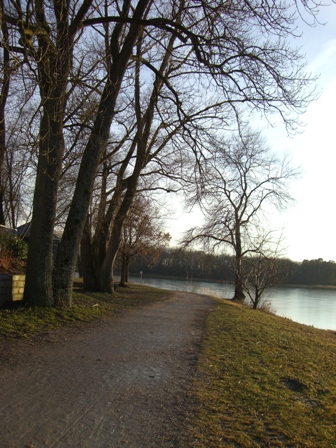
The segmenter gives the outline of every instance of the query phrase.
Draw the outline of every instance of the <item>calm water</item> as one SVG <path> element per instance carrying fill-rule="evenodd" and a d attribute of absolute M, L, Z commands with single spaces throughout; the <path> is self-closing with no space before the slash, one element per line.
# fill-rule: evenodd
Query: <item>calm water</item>
<path fill-rule="evenodd" d="M 336 330 L 336 290 L 293 288 L 277 288 L 265 292 L 265 298 L 270 302 L 272 310 L 278 315 L 289 318 L 297 322 L 313 326 L 317 328 L 325 329 Z M 233 296 L 233 286 L 214 282 L 193 282 L 180 280 L 166 279 L 155 279 L 143 277 L 143 282 L 149 285 L 163 289 L 211 294 L 218 297 L 229 298 Z M 137 282 L 141 282 L 140 278 L 133 277 L 130 281 Z"/>

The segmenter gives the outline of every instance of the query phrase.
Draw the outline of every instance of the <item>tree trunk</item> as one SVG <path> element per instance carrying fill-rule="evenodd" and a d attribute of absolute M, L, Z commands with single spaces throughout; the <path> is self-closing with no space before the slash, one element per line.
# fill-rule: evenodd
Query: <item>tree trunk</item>
<path fill-rule="evenodd" d="M 98 280 L 97 278 L 93 260 L 92 247 L 90 229 L 89 217 L 87 217 L 86 223 L 84 228 L 83 235 L 81 241 L 81 261 L 83 276 L 83 289 L 88 290 L 94 291 L 98 290 Z"/>
<path fill-rule="evenodd" d="M 69 26 L 69 9 L 65 2 L 53 2 L 56 34 L 51 33 L 51 28 L 44 12 L 43 3 L 36 2 L 35 18 L 37 25 L 44 32 L 38 33 L 38 81 L 42 105 L 42 118 L 40 126 L 38 163 L 33 205 L 33 213 L 30 236 L 24 296 L 24 300 L 28 305 L 52 306 L 54 302 L 52 283 L 53 249 L 53 236 L 57 199 L 58 184 L 64 151 L 63 122 L 67 96 L 68 77 L 72 63 L 73 47 L 74 38 L 84 16 L 91 5 L 91 1 L 86 1 L 79 9 L 76 17 Z M 76 269 L 74 263 L 72 270 Z"/>
<path fill-rule="evenodd" d="M 104 259 L 106 253 L 106 249 L 107 243 L 109 236 L 109 230 L 110 224 L 108 220 L 106 211 L 107 203 L 107 188 L 108 170 L 106 165 L 104 162 L 103 166 L 101 183 L 100 192 L 100 198 L 97 215 L 95 232 L 92 239 L 91 246 L 92 248 L 93 264 L 95 268 L 96 278 L 98 278 L 99 273 L 99 269 Z M 97 283 L 98 286 L 98 280 Z"/>
<path fill-rule="evenodd" d="M 241 302 L 243 302 L 245 298 L 241 274 L 242 276 L 241 269 L 241 260 L 236 260 L 235 265 L 235 289 L 234 293 L 233 300 Z"/>
<path fill-rule="evenodd" d="M 114 263 L 120 246 L 122 227 L 135 196 L 137 183 L 140 173 L 139 167 L 136 167 L 135 171 L 129 181 L 129 185 L 117 214 L 114 220 L 111 234 L 105 258 L 100 270 L 99 281 L 99 287 L 101 291 L 105 292 L 114 293 L 114 288 L 113 271 Z"/>
<path fill-rule="evenodd" d="M 107 143 L 109 136 L 110 127 L 114 116 L 114 109 L 122 77 L 124 72 L 121 72 L 119 82 L 113 83 L 110 78 L 106 84 L 95 122 L 94 128 L 84 152 L 70 209 L 55 265 L 53 285 L 56 304 L 64 304 L 71 306 L 72 295 L 70 286 L 72 283 L 72 275 L 77 257 L 80 243 L 85 222 L 91 199 L 96 172 Z"/>
<path fill-rule="evenodd" d="M 144 150 L 145 146 L 141 145 L 139 141 L 138 146 L 138 151 L 137 158 L 133 173 L 128 182 L 128 186 L 122 202 L 114 220 L 110 239 L 105 258 L 100 271 L 99 281 L 100 291 L 114 293 L 113 268 L 115 259 L 119 249 L 123 224 L 126 218 L 128 212 L 133 202 L 135 195 L 138 181 L 144 161 Z"/>
<path fill-rule="evenodd" d="M 64 90 L 60 89 L 54 89 L 44 104 L 43 117 L 41 123 L 39 155 L 33 205 L 33 217 L 30 232 L 24 299 L 25 303 L 31 306 L 53 306 L 54 302 L 52 291 L 53 234 L 56 208 L 58 183 L 64 149 L 63 128 Z"/>
<path fill-rule="evenodd" d="M 123 178 L 131 158 L 134 153 L 137 144 L 133 144 L 131 148 L 121 165 L 120 169 L 118 173 L 114 192 L 106 213 L 99 221 L 98 219 L 96 230 L 93 239 L 93 247 L 94 261 L 97 278 L 100 276 L 102 266 L 106 257 L 108 240 L 109 241 L 111 237 L 110 227 L 113 227 L 113 221 L 117 215 L 123 201 L 123 195 L 125 188 L 124 180 Z M 102 204 L 106 203 L 104 196 L 101 201 L 100 208 Z M 102 188 L 102 195 L 105 193 Z"/>
<path fill-rule="evenodd" d="M 116 256 L 117 255 L 120 243 L 120 239 L 124 217 L 123 219 L 121 215 L 114 223 L 108 247 L 105 258 L 100 270 L 99 281 L 99 289 L 103 292 L 114 293 L 114 289 L 113 268 Z"/>
<path fill-rule="evenodd" d="M 126 255 L 123 254 L 121 258 L 121 277 L 120 281 L 119 286 L 124 287 L 126 287 L 127 279 L 127 274 L 126 259 Z"/>
<path fill-rule="evenodd" d="M 136 148 L 135 142 L 131 147 L 123 161 L 118 172 L 114 189 L 114 192 L 106 213 L 105 214 L 106 202 L 106 191 L 103 190 L 103 184 L 101 190 L 101 198 L 99 206 L 99 214 L 96 228 L 92 243 L 96 273 L 98 278 L 100 270 L 105 258 L 107 248 L 107 244 L 110 238 L 110 230 L 114 218 L 122 202 L 123 194 L 125 189 L 124 176 L 127 168 Z"/>
<path fill-rule="evenodd" d="M 135 197 L 138 180 L 145 163 L 147 147 L 153 120 L 154 111 L 157 103 L 158 96 L 163 84 L 163 75 L 171 57 L 171 53 L 176 37 L 172 36 L 169 42 L 166 53 L 161 63 L 159 72 L 162 76 L 156 78 L 147 109 L 142 116 L 141 111 L 140 86 L 139 76 L 141 53 L 141 42 L 138 42 L 137 50 L 138 60 L 136 64 L 135 77 L 135 108 L 138 128 L 136 136 L 118 174 L 115 194 L 109 208 L 110 219 L 109 222 L 112 222 L 112 216 L 115 215 L 109 243 L 104 260 L 100 266 L 99 279 L 100 290 L 112 293 L 114 288 L 113 273 L 113 267 L 120 243 L 120 239 L 123 223 Z M 123 190 L 123 175 L 134 152 L 137 147 L 136 161 L 133 173 L 129 180 L 126 192 L 124 197 L 121 202 Z"/>
<path fill-rule="evenodd" d="M 10 57 L 8 49 L 4 45 L 3 50 L 3 62 L 2 73 L 3 79 L 0 96 L 0 224 L 5 226 L 4 199 L 4 189 L 2 171 L 3 173 L 3 166 L 4 158 L 6 150 L 6 132 L 5 109 L 9 91 L 10 77 Z M 2 21 L 1 28 L 3 36 L 3 40 L 5 44 L 8 42 L 9 38 L 7 25 L 5 21 Z M 2 12 L 3 10 L 3 1 L 1 0 L 0 5 Z"/>
<path fill-rule="evenodd" d="M 234 274 L 235 282 L 235 288 L 233 300 L 240 302 L 244 301 L 245 297 L 243 285 L 242 270 L 242 247 L 240 229 L 239 223 L 239 219 L 237 217 L 236 220 L 235 243 L 235 276 Z"/>
<path fill-rule="evenodd" d="M 128 283 L 129 281 L 129 269 L 130 261 L 129 257 L 126 258 L 125 269 L 125 282 Z"/>
<path fill-rule="evenodd" d="M 54 290 L 55 303 L 71 305 L 72 293 L 71 295 L 72 276 L 78 253 L 81 238 L 91 198 L 96 172 L 109 138 L 110 128 L 115 112 L 115 106 L 125 72 L 135 44 L 141 28 L 136 19 L 141 19 L 150 0 L 139 0 L 133 15 L 135 21 L 131 24 L 123 46 L 120 52 L 116 55 L 117 48 L 113 48 L 114 59 L 109 71 L 109 76 L 104 89 L 91 135 L 84 152 L 78 176 L 75 190 L 57 258 L 55 265 L 53 286 Z"/>

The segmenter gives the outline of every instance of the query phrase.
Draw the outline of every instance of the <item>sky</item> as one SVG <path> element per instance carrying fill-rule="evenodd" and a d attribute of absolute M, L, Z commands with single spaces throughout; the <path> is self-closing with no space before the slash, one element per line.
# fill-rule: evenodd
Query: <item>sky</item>
<path fill-rule="evenodd" d="M 302 175 L 293 185 L 291 192 L 295 199 L 295 203 L 290 208 L 278 215 L 274 214 L 274 228 L 283 228 L 284 242 L 284 256 L 296 261 L 321 258 L 327 261 L 332 260 L 336 261 L 336 124 L 336 4 L 322 8 L 318 17 L 321 24 L 315 27 L 311 27 L 300 24 L 303 34 L 296 44 L 302 47 L 302 52 L 306 55 L 307 65 L 306 71 L 319 76 L 316 85 L 317 89 L 320 93 L 319 98 L 309 105 L 306 112 L 300 119 L 305 123 L 300 133 L 290 138 L 280 122 L 274 127 L 263 131 L 263 135 L 266 139 L 269 147 L 276 152 L 288 153 L 292 159 L 293 165 L 301 167 Z M 176 242 L 184 230 L 196 224 L 200 217 L 199 213 L 186 214 L 182 204 L 177 206 L 175 214 L 167 222 L 167 230 L 172 236 L 172 243 Z"/>
<path fill-rule="evenodd" d="M 309 105 L 306 113 L 302 117 L 305 125 L 301 133 L 292 138 L 286 137 L 286 133 L 282 129 L 282 137 L 280 130 L 269 131 L 266 136 L 269 145 L 275 150 L 285 150 L 292 156 L 293 164 L 302 168 L 302 177 L 293 185 L 292 193 L 296 200 L 296 204 L 280 216 L 283 223 L 287 256 L 292 259 L 298 261 L 321 258 L 327 261 L 332 260 L 336 261 L 336 203 L 335 199 L 336 189 L 336 117 L 335 109 L 336 99 L 336 4 L 322 10 L 318 19 L 326 25 L 320 25 L 313 28 L 305 27 L 302 42 L 302 48 L 305 53 L 308 64 L 307 70 L 313 74 L 320 75 L 316 86 L 321 93 L 318 99 Z"/>

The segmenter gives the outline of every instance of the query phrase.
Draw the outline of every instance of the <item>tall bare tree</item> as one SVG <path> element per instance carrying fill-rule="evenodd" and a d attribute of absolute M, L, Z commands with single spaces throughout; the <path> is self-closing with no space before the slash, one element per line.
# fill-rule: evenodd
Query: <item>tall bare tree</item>
<path fill-rule="evenodd" d="M 93 190 L 96 172 L 109 139 L 111 123 L 116 113 L 115 107 L 125 73 L 135 44 L 142 28 L 140 23 L 150 4 L 150 0 L 139 0 L 135 8 L 131 8 L 130 2 L 125 0 L 120 14 L 122 23 L 117 23 L 114 27 L 110 37 L 109 56 L 107 67 L 107 77 L 94 122 L 92 131 L 83 154 L 73 197 L 55 265 L 53 280 L 54 298 L 58 306 L 67 306 L 71 304 L 72 288 L 72 280 L 82 235 Z M 127 25 L 128 14 L 133 10 L 131 23 Z M 102 22 L 100 17 L 98 23 Z M 95 23 L 92 21 L 87 24 Z"/>
<path fill-rule="evenodd" d="M 52 289 L 52 253 L 54 225 L 56 209 L 58 185 L 64 151 L 63 122 L 67 96 L 68 79 L 72 63 L 75 38 L 81 26 L 82 21 L 91 6 L 92 0 L 85 0 L 79 8 L 70 8 L 65 0 L 25 2 L 10 0 L 3 14 L 3 20 L 11 25 L 13 45 L 9 47 L 11 51 L 21 54 L 27 63 L 31 63 L 36 69 L 37 80 L 41 97 L 42 113 L 39 135 L 39 144 L 38 161 L 33 206 L 33 218 L 31 227 L 26 279 L 24 298 L 27 303 L 46 306 L 50 306 L 54 304 Z"/>
<path fill-rule="evenodd" d="M 212 246 L 226 246 L 233 250 L 235 257 L 235 286 L 234 299 L 239 301 L 245 299 L 242 260 L 247 254 L 260 253 L 262 241 L 259 237 L 260 220 L 264 219 L 273 207 L 285 207 L 291 199 L 289 192 L 289 182 L 298 176 L 298 171 L 292 167 L 286 158 L 280 159 L 271 153 L 258 133 L 249 132 L 241 135 L 230 141 L 224 141 L 214 148 L 213 157 L 208 160 L 206 176 L 197 187 L 197 192 L 192 200 L 199 202 L 205 217 L 204 226 L 191 228 L 186 235 L 186 242 L 191 243 L 200 240 Z"/>
<path fill-rule="evenodd" d="M 5 225 L 4 196 L 4 183 L 3 176 L 4 162 L 6 150 L 6 115 L 5 113 L 7 100 L 9 93 L 9 88 L 11 72 L 10 59 L 10 53 L 8 48 L 9 38 L 9 32 L 7 22 L 1 19 L 1 28 L 3 41 L 2 52 L 1 71 L 2 77 L 1 81 L 0 102 L 0 224 Z M 0 15 L 2 16 L 4 12 L 4 1 L 0 0 Z"/>
<path fill-rule="evenodd" d="M 213 123 L 220 118 L 222 123 L 231 116 L 238 117 L 240 104 L 247 101 L 248 95 L 257 85 L 262 89 L 252 100 L 252 93 L 249 99 L 254 107 L 263 109 L 265 100 L 269 102 L 270 108 L 277 109 L 284 105 L 281 98 L 273 96 L 265 83 L 266 78 L 259 77 L 256 83 L 250 82 L 243 88 L 239 87 L 245 84 L 247 79 L 251 80 L 255 70 L 266 69 L 264 75 L 274 82 L 274 73 L 269 72 L 264 64 L 266 61 L 258 57 L 255 64 L 255 54 L 247 50 L 238 55 L 235 39 L 231 36 L 232 41 L 222 36 L 220 43 L 213 41 L 212 52 L 218 52 L 217 56 L 221 57 L 222 45 L 226 47 L 227 53 L 233 54 L 232 58 L 224 59 L 221 65 L 212 63 L 207 44 L 199 34 L 190 34 L 191 25 L 188 32 L 186 31 L 183 13 L 181 23 L 164 20 L 160 23 L 153 19 L 149 18 L 143 21 L 144 26 L 155 25 L 161 29 L 168 30 L 167 24 L 175 29 L 169 43 L 163 63 L 168 54 L 176 68 L 169 70 L 170 77 L 165 74 L 161 67 L 155 68 L 153 64 L 153 56 L 146 60 L 141 52 L 135 55 L 138 67 L 140 59 L 143 66 L 153 71 L 156 76 L 152 96 L 148 107 L 141 119 L 140 101 L 135 97 L 136 108 L 135 113 L 138 123 L 138 132 L 132 141 L 137 147 L 136 163 L 133 167 L 133 175 L 128 177 L 127 182 L 122 178 L 123 183 L 127 190 L 126 194 L 123 190 L 115 189 L 124 196 L 116 214 L 108 213 L 110 217 L 115 216 L 108 245 L 99 276 L 100 289 L 112 292 L 113 288 L 113 277 L 112 272 L 113 264 L 120 240 L 120 232 L 123 220 L 126 214 L 136 190 L 136 183 L 141 171 L 144 167 L 144 160 L 148 164 L 149 158 L 146 147 L 151 148 L 152 142 L 149 138 L 154 103 L 152 99 L 158 97 L 159 91 L 158 86 L 169 86 L 170 93 L 174 95 L 173 107 L 177 108 L 178 122 L 184 133 L 184 146 L 187 146 L 187 139 L 191 150 L 194 154 L 199 143 L 200 125 L 201 120 L 210 120 L 209 114 L 206 118 L 199 116 L 193 119 L 199 123 L 192 130 L 184 128 L 183 122 L 191 120 L 192 114 L 191 110 L 198 109 L 194 106 L 199 104 L 198 97 L 204 97 L 204 85 L 198 90 L 194 85 L 188 99 L 182 96 L 180 90 L 173 81 L 177 79 L 186 91 L 189 81 L 187 79 L 186 74 L 194 80 L 196 76 L 207 85 L 217 91 L 220 99 L 215 104 L 206 94 L 207 106 L 211 110 Z M 228 11 L 228 5 L 219 4 L 212 11 L 211 19 L 218 32 L 223 24 L 223 18 L 224 8 L 227 15 L 233 14 L 234 20 L 243 20 L 236 10 Z M 270 56 L 275 57 L 274 48 L 266 48 L 262 52 L 266 60 Z M 160 105 L 156 105 L 160 119 L 165 115 L 165 111 Z M 135 78 L 135 89 L 137 89 L 139 67 Z M 282 64 L 286 59 L 284 49 L 282 46 Z M 142 123 L 146 123 L 143 134 L 141 134 Z M 247 14 L 252 20 L 256 20 L 256 16 Z M 184 1 L 179 5 L 183 8 L 187 7 Z M 109 239 L 100 237 L 99 241 L 106 241 Z M 228 64 L 228 71 L 224 71 L 224 66 Z M 297 73 L 292 80 L 298 81 Z M 105 232 L 107 231 L 106 220 L 104 220 Z M 291 121 L 286 119 L 286 124 L 291 125 Z M 273 14 L 280 13 L 274 8 Z M 283 24 L 278 23 L 279 31 Z M 144 32 L 142 42 L 147 36 Z M 239 66 L 239 74 L 237 77 L 236 72 Z M 306 82 L 301 78 L 300 84 Z M 203 111 L 206 107 L 203 100 Z M 245 80 L 241 79 L 244 72 Z M 232 83 L 236 83 L 235 90 Z M 209 40 L 214 37 L 209 35 Z M 203 54 L 199 53 L 202 48 Z M 183 54 L 181 48 L 185 49 Z M 128 166 L 124 165 L 123 170 Z M 201 168 L 201 164 L 197 165 Z"/>

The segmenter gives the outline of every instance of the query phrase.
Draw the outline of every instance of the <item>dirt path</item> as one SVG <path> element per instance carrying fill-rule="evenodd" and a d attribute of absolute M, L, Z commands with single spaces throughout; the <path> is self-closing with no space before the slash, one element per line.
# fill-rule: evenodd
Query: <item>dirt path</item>
<path fill-rule="evenodd" d="M 13 356 L 0 362 L 0 448 L 40 448 L 63 447 L 75 448 L 162 447 L 188 447 L 183 422 L 191 408 L 185 393 L 193 373 L 207 313 L 214 305 L 212 299 L 200 295 L 177 292 L 172 299 L 127 312 L 123 315 L 85 326 L 79 330 L 61 330 L 45 335 L 43 340 L 18 343 Z"/>

